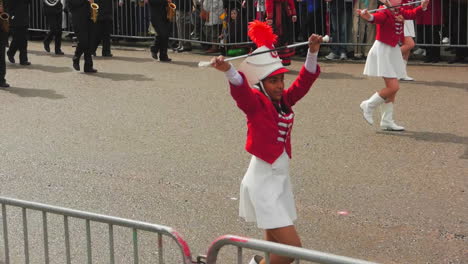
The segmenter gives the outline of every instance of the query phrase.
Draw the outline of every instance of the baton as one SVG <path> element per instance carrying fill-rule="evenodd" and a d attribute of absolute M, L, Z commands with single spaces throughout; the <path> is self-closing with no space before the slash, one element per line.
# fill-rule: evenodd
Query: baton
<path fill-rule="evenodd" d="M 224 61 L 230 61 L 242 58 L 250 57 L 270 52 L 297 47 L 307 45 L 310 43 L 307 40 L 306 42 L 302 42 L 285 46 L 280 47 L 273 49 L 254 53 L 246 54 L 238 56 L 225 59 Z M 211 65 L 211 61 L 200 61 L 198 65 L 198 67 L 206 67 Z M 322 42 L 326 43 L 330 41 L 330 37 L 327 35 L 323 37 Z"/>
<path fill-rule="evenodd" d="M 385 6 L 384 8 L 369 10 L 366 12 L 370 13 L 374 13 L 382 10 L 394 8 L 405 6 L 412 5 L 423 2 L 422 0 L 420 1 L 409 2 L 407 3 L 394 6 Z"/>

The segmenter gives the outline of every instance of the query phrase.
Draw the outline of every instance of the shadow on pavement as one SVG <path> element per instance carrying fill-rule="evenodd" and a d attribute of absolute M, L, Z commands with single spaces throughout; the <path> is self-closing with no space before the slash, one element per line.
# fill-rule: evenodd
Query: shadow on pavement
<path fill-rule="evenodd" d="M 55 73 L 59 73 L 72 72 L 71 64 L 70 62 L 70 67 L 58 66 L 47 65 L 39 64 L 32 64 L 29 66 L 27 66 L 27 69 L 38 70 L 46 72 Z"/>
<path fill-rule="evenodd" d="M 467 93 L 468 91 L 468 84 L 464 83 L 447 82 L 437 81 L 432 82 L 428 81 L 415 81 L 414 84 L 421 85 L 433 86 L 438 87 L 445 87 L 461 89 L 466 91 Z"/>
<path fill-rule="evenodd" d="M 143 63 L 155 61 L 155 60 L 151 58 L 147 58 L 129 57 L 117 56 L 109 57 L 95 56 L 97 57 L 93 57 L 93 60 L 103 61 L 110 60 L 116 60 L 128 62 Z"/>
<path fill-rule="evenodd" d="M 416 140 L 432 142 L 437 143 L 452 143 L 465 145 L 465 150 L 463 154 L 458 158 L 464 159 L 468 159 L 468 137 L 464 137 L 455 135 L 450 133 L 423 132 L 411 131 L 396 132 L 382 131 L 378 131 L 377 134 L 382 134 L 401 137 L 407 137 L 412 138 Z"/>
<path fill-rule="evenodd" d="M 22 88 L 16 87 L 9 87 L 11 88 L 1 89 L 0 91 L 8 92 L 17 95 L 21 97 L 38 97 L 56 100 L 58 99 L 62 99 L 67 98 L 61 94 L 57 94 L 55 90 L 45 89 L 47 90 L 37 89 Z"/>
<path fill-rule="evenodd" d="M 140 74 L 134 74 L 118 73 L 114 73 L 98 72 L 98 73 L 91 75 L 93 76 L 101 78 L 109 79 L 115 81 L 130 81 L 128 80 L 135 81 L 151 81 L 155 80 L 153 78 L 149 78 L 144 75 Z"/>
<path fill-rule="evenodd" d="M 70 60 L 73 56 L 73 54 L 55 55 L 55 53 L 53 51 L 49 53 L 45 52 L 47 51 L 40 50 L 42 51 L 34 50 L 28 50 L 29 55 L 30 54 L 33 54 L 37 56 L 48 56 L 54 58 L 59 58 L 63 57 L 70 58 Z"/>

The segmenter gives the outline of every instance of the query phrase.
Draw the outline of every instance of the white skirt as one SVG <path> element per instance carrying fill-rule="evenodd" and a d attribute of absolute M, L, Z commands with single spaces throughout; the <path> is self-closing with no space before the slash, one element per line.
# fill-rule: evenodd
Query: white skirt
<path fill-rule="evenodd" d="M 241 184 L 240 191 L 240 198 L 239 215 L 248 222 L 256 222 L 258 227 L 262 229 L 271 229 L 293 225 L 293 221 L 296 220 L 297 216 L 293 193 L 289 175 L 289 158 L 285 150 L 280 157 L 272 164 L 266 162 L 253 155 L 250 164 Z"/>
<path fill-rule="evenodd" d="M 391 46 L 376 40 L 373 45 L 368 54 L 364 70 L 364 75 L 381 77 L 390 78 L 398 78 L 398 79 L 406 77 L 406 67 L 402 55 L 400 48 L 398 45 L 394 47 Z"/>
<path fill-rule="evenodd" d="M 404 36 L 407 37 L 413 37 L 413 39 L 416 35 L 415 34 L 415 29 L 413 20 L 405 20 L 404 23 Z"/>

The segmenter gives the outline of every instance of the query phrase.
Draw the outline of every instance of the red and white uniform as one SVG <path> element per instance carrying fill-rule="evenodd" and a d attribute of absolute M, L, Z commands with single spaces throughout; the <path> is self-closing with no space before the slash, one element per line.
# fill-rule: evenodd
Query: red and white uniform
<path fill-rule="evenodd" d="M 289 89 L 283 91 L 281 103 L 289 109 L 288 113 L 278 112 L 269 98 L 259 90 L 250 87 L 244 75 L 240 72 L 244 82 L 239 87 L 230 83 L 231 94 L 240 109 L 246 114 L 248 130 L 247 135 L 246 150 L 253 155 L 248 169 L 243 179 L 240 190 L 240 205 L 239 212 L 241 217 L 250 222 L 257 222 L 258 227 L 264 229 L 272 229 L 292 225 L 293 221 L 297 218 L 295 204 L 289 177 L 289 159 L 291 155 L 291 132 L 294 120 L 294 114 L 292 108 L 308 91 L 321 72 L 317 64 L 317 69 L 315 73 L 310 73 L 304 66 L 300 71 L 299 75 Z"/>
<path fill-rule="evenodd" d="M 421 6 L 417 7 L 417 8 L 405 10 L 406 9 L 397 9 L 393 12 L 388 9 L 384 9 L 373 14 L 373 20 L 370 22 L 376 24 L 376 39 L 368 55 L 364 71 L 364 75 L 392 78 L 403 78 L 407 76 L 406 69 L 399 46 L 398 45 L 404 36 L 404 25 L 402 18 L 410 20 L 413 20 L 424 13 Z"/>

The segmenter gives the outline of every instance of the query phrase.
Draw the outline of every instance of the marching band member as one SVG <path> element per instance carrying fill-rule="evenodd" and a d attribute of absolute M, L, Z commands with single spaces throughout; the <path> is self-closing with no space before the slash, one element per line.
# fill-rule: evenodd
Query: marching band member
<path fill-rule="evenodd" d="M 45 39 L 43 43 L 44 45 L 44 49 L 48 52 L 50 52 L 50 44 L 53 38 L 55 41 L 55 55 L 65 55 L 61 49 L 62 33 L 62 19 L 63 5 L 60 0 L 56 2 L 58 3 L 53 6 L 49 6 L 48 4 L 44 4 L 44 8 L 43 8 L 47 23 L 50 29 L 47 34 Z"/>
<path fill-rule="evenodd" d="M 170 22 L 167 17 L 167 8 L 171 0 L 148 0 L 149 6 L 150 6 L 151 22 L 156 32 L 155 38 L 152 46 L 151 47 L 151 52 L 152 56 L 156 61 L 158 58 L 158 52 L 159 54 L 159 62 L 168 62 L 173 61 L 168 57 L 167 50 L 168 52 L 169 40 Z"/>
<path fill-rule="evenodd" d="M 3 88 L 7 88 L 11 86 L 7 83 L 5 78 L 6 74 L 6 70 L 5 55 L 6 47 L 8 40 L 8 32 L 5 32 L 3 28 L 1 26 L 0 29 L 0 87 Z M 0 0 L 0 14 L 5 13 L 6 11 L 5 5 L 8 0 Z"/>
<path fill-rule="evenodd" d="M 380 126 L 382 130 L 403 131 L 404 127 L 397 125 L 393 119 L 393 105 L 397 91 L 399 90 L 399 79 L 407 76 L 406 69 L 400 49 L 398 44 L 403 35 L 403 29 L 404 19 L 414 19 L 422 14 L 427 8 L 429 0 L 423 0 L 422 5 L 416 8 L 408 10 L 398 8 L 384 9 L 371 15 L 366 9 L 362 10 L 358 9 L 356 11 L 362 18 L 377 25 L 377 32 L 376 39 L 368 55 L 364 71 L 364 75 L 383 77 L 386 87 L 375 93 L 367 100 L 363 101 L 360 105 L 364 118 L 369 124 L 373 125 L 373 112 L 377 106 L 382 105 L 382 113 Z M 385 0 L 394 6 L 400 4 L 402 0 Z"/>
<path fill-rule="evenodd" d="M 27 50 L 27 37 L 29 22 L 29 8 L 28 6 L 31 2 L 31 0 L 14 0 L 8 2 L 8 8 L 10 16 L 11 23 L 12 39 L 9 49 L 7 53 L 8 58 L 11 63 L 15 63 L 15 59 L 14 57 L 17 51 L 19 51 L 20 66 L 21 65 L 27 66 L 32 64 L 28 61 Z"/>
<path fill-rule="evenodd" d="M 91 3 L 95 2 L 92 0 L 68 0 L 67 6 L 72 14 L 72 22 L 74 30 L 78 40 L 78 42 L 73 58 L 73 67 L 75 70 L 80 71 L 80 66 L 79 62 L 82 54 L 84 54 L 84 73 L 95 73 L 98 71 L 93 68 L 92 51 L 92 46 L 94 42 L 94 29 L 95 25 L 91 19 Z"/>
<path fill-rule="evenodd" d="M 288 71 L 282 64 L 281 60 L 276 52 L 269 52 L 247 58 L 240 66 L 238 71 L 221 56 L 213 58 L 211 62 L 213 67 L 220 71 L 224 72 L 229 82 L 231 94 L 237 105 L 246 115 L 248 127 L 246 149 L 252 156 L 249 166 L 240 186 L 240 202 L 239 215 L 249 222 L 256 222 L 258 227 L 265 230 L 266 240 L 301 247 L 301 242 L 294 225 L 296 218 L 296 209 L 289 176 L 289 160 L 291 156 L 291 132 L 294 119 L 292 108 L 301 98 L 305 96 L 320 73 L 320 69 L 317 63 L 317 56 L 322 40 L 321 36 L 313 34 L 309 38 L 309 49 L 306 61 L 294 83 L 288 89 L 284 89 L 284 73 Z M 265 22 L 255 21 L 250 23 L 248 35 L 258 47 L 253 53 L 270 50 L 277 37 Z M 271 264 L 282 264 L 293 262 L 289 258 L 271 254 Z M 266 263 L 260 256 L 255 256 L 250 263 Z"/>
<path fill-rule="evenodd" d="M 93 48 L 93 54 L 95 54 L 98 46 L 102 41 L 102 57 L 112 57 L 111 48 L 111 37 L 113 18 L 113 5 L 112 0 L 97 0 L 96 2 L 99 6 L 99 12 L 96 27 L 97 25 L 95 41 Z"/>
<path fill-rule="evenodd" d="M 411 50 L 415 47 L 415 43 L 413 38 L 416 37 L 415 30 L 414 21 L 412 20 L 405 20 L 404 23 L 404 36 L 402 44 L 400 48 L 402 53 L 403 58 L 406 69 L 407 69 L 407 66 Z M 400 79 L 400 80 L 405 81 L 414 81 L 414 78 L 411 77 L 407 75 L 406 76 Z M 404 9 L 412 9 L 412 7 L 410 6 L 405 6 Z M 408 0 L 403 0 L 402 3 L 406 3 L 411 2 Z"/>

